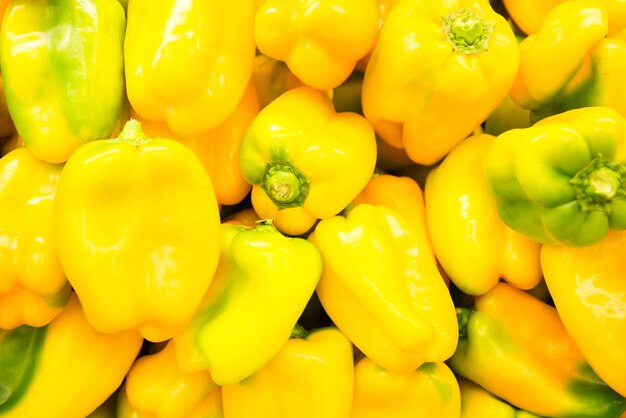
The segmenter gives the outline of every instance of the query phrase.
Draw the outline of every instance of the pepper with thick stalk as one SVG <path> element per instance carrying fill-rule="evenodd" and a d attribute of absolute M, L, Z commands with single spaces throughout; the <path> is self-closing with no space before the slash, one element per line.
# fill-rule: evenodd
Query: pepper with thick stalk
<path fill-rule="evenodd" d="M 152 342 L 164 341 L 182 331 L 194 314 L 211 282 L 219 257 L 219 232 L 220 222 L 217 202 L 210 178 L 199 159 L 185 146 L 172 139 L 146 137 L 137 120 L 130 120 L 118 138 L 88 142 L 75 151 L 64 167 L 56 194 L 53 219 L 53 237 L 63 270 L 82 303 L 87 319 L 93 327 L 102 332 L 113 333 L 136 328 L 143 337 Z"/>
<path fill-rule="evenodd" d="M 529 128 L 510 130 L 497 137 L 485 160 L 485 169 L 490 188 L 497 201 L 499 215 L 510 228 L 540 243 L 580 246 L 589 245 L 602 239 L 609 230 L 626 229 L 626 148 L 624 144 L 626 137 L 626 121 L 615 109 L 603 107 L 590 107 L 573 110 L 546 118 Z"/>
<path fill-rule="evenodd" d="M 362 102 L 364 114 L 382 139 L 397 148 L 404 148 L 408 156 L 418 164 L 431 165 L 437 162 L 480 125 L 507 95 L 514 81 L 518 65 L 518 44 L 511 28 L 503 17 L 494 12 L 487 0 L 456 0 L 452 1 L 434 0 L 409 0 L 399 2 L 389 13 L 367 67 L 363 84 Z"/>
<path fill-rule="evenodd" d="M 376 148 L 374 130 L 364 117 L 352 112 L 335 113 L 331 99 L 323 93 L 308 87 L 301 87 L 287 91 L 261 110 L 250 126 L 242 142 L 240 152 L 240 164 L 244 178 L 253 185 L 252 194 L 252 203 L 260 218 L 272 219 L 277 229 L 288 235 L 299 235 L 308 231 L 317 220 L 331 217 L 343 210 L 367 183 L 374 170 L 376 159 Z"/>

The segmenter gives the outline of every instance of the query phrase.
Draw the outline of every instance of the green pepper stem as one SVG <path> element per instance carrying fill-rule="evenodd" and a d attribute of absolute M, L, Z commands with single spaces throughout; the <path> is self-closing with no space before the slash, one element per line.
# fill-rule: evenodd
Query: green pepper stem
<path fill-rule="evenodd" d="M 577 173 L 570 182 L 573 188 L 577 199 L 583 211 L 601 211 L 607 213 L 610 211 L 610 204 L 613 198 L 617 196 L 626 196 L 626 168 L 623 164 L 605 159 L 601 155 L 597 155 L 594 159 Z"/>
<path fill-rule="evenodd" d="M 290 338 L 293 339 L 303 339 L 307 337 L 309 333 L 305 328 L 298 324 L 297 323 L 292 331 Z"/>
<path fill-rule="evenodd" d="M 467 325 L 471 316 L 474 312 L 474 309 L 460 307 L 456 308 L 456 312 L 459 331 L 459 338 L 464 338 L 467 334 Z"/>
<path fill-rule="evenodd" d="M 461 8 L 442 17 L 442 26 L 447 39 L 455 51 L 466 54 L 471 54 L 486 51 L 495 26 L 495 22 L 484 19 L 473 10 L 469 8 Z"/>
<path fill-rule="evenodd" d="M 281 209 L 293 207 L 301 207 L 304 203 L 309 191 L 309 180 L 294 166 L 288 162 L 274 162 L 268 164 L 261 185 L 270 199 Z"/>
<path fill-rule="evenodd" d="M 148 137 L 146 135 L 143 131 L 141 126 L 141 122 L 135 119 L 129 119 L 124 126 L 118 137 L 110 140 L 110 141 L 115 142 L 125 142 L 137 146 L 141 145 L 149 141 Z"/>

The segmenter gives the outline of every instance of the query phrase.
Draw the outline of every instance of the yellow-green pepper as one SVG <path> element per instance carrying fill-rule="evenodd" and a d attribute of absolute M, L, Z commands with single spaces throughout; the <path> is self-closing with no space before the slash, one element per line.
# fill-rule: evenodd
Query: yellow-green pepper
<path fill-rule="evenodd" d="M 590 107 L 572 110 L 546 118 L 529 128 L 510 130 L 498 136 L 485 157 L 485 170 L 490 188 L 497 201 L 499 215 L 506 225 L 529 238 L 542 243 L 556 243 L 575 246 L 589 245 L 602 239 L 609 230 L 626 229 L 626 120 L 615 110 L 605 107 Z"/>
<path fill-rule="evenodd" d="M 117 403 L 117 418 L 223 418 L 221 388 L 212 381 L 208 372 L 202 371 L 187 373 L 181 371 L 176 358 L 175 347 L 171 340 L 162 350 L 156 353 L 143 356 L 137 359 L 126 376 L 125 382 L 120 391 Z"/>
<path fill-rule="evenodd" d="M 222 223 L 220 261 L 213 281 L 189 326 L 174 338 L 178 361 L 183 371 L 208 370 L 214 382 L 220 385 L 230 384 L 239 382 L 261 369 L 276 355 L 287 341 L 298 319 L 315 289 L 321 275 L 322 263 L 319 251 L 305 239 L 285 237 L 269 221 L 263 221 L 253 228 L 238 224 Z"/>
<path fill-rule="evenodd" d="M 117 0 L 47 0 L 34 2 L 29 0 L 12 0 L 6 10 L 0 36 L 0 60 L 8 108 L 17 130 L 29 149 L 40 159 L 53 163 L 64 163 L 76 148 L 89 141 L 108 138 L 117 133 L 127 116 L 124 76 L 123 48 L 126 20 L 123 8 Z"/>
<path fill-rule="evenodd" d="M 354 372 L 352 344 L 336 327 L 318 329 L 308 333 L 297 325 L 292 336 L 269 363 L 257 372 L 240 383 L 222 386 L 224 418 L 349 418 L 353 399 Z"/>
<path fill-rule="evenodd" d="M 307 85 L 320 90 L 330 89 L 336 87 L 346 80 L 359 60 L 371 51 L 374 46 L 378 31 L 377 5 L 375 0 L 317 0 L 313 3 L 308 0 L 265 0 L 258 9 L 254 24 L 254 36 L 258 49 L 264 54 L 274 59 L 284 61 L 294 75 Z"/>
<path fill-rule="evenodd" d="M 52 232 L 53 206 L 58 183 L 61 176 L 62 165 L 46 163 L 35 156 L 26 148 L 17 148 L 0 159 L 0 329 L 9 329 L 24 325 L 39 327 L 47 324 L 60 312 L 67 301 L 71 291 L 52 241 Z"/>
<path fill-rule="evenodd" d="M 316 245 L 322 253 L 324 264 L 322 276 L 316 290 L 319 299 L 330 318 L 364 354 L 377 364 L 393 372 L 410 372 L 427 362 L 445 361 L 454 351 L 458 338 L 458 330 L 452 299 L 439 271 L 428 241 L 423 238 L 428 235 L 413 233 L 413 227 L 389 208 L 362 203 L 355 206 L 345 217 L 338 216 L 320 221 L 308 239 Z"/>
<path fill-rule="evenodd" d="M 308 87 L 301 87 L 287 91 L 261 110 L 250 126 L 241 144 L 240 163 L 244 178 L 253 185 L 252 203 L 260 218 L 272 218 L 277 229 L 288 235 L 300 235 L 309 230 L 317 220 L 331 217 L 343 210 L 367 183 L 374 170 L 376 158 L 375 136 L 372 127 L 362 116 L 350 112 L 336 113 L 330 98 L 323 93 Z"/>
<path fill-rule="evenodd" d="M 544 245 L 541 252 L 541 264 L 547 286 L 559 314 L 568 332 L 598 376 L 616 391 L 626 398 L 626 359 L 623 354 L 623 349 L 626 345 L 626 272 L 623 265 L 626 258 L 626 231 L 611 231 L 604 239 L 593 245 L 577 248 L 555 245 Z"/>
<path fill-rule="evenodd" d="M 511 28 L 503 17 L 494 12 L 487 0 L 409 0 L 399 2 L 389 13 L 367 67 L 363 85 L 362 102 L 364 113 L 382 139 L 397 148 L 404 148 L 411 159 L 419 164 L 433 165 L 480 125 L 507 95 L 514 81 L 518 65 L 518 44 Z"/>
<path fill-rule="evenodd" d="M 525 33 L 530 35 L 539 32 L 547 17 L 551 10 L 568 0 L 502 0 L 507 12 L 518 27 Z M 608 28 L 611 35 L 619 33 L 626 25 L 626 3 L 622 0 L 600 0 L 605 6 L 609 14 L 609 24 Z"/>
<path fill-rule="evenodd" d="M 455 373 L 476 383 L 495 395 L 516 407 L 545 417 L 608 418 L 618 418 L 626 409 L 626 399 L 615 392 L 595 374 L 563 325 L 555 308 L 502 281 L 485 294 L 476 297 L 473 308 L 458 308 L 460 340 L 456 351 L 447 363 Z"/>
<path fill-rule="evenodd" d="M 539 258 L 540 244 L 509 228 L 499 217 L 496 201 L 491 192 L 484 171 L 484 161 L 496 138 L 486 134 L 478 134 L 468 138 L 452 150 L 439 166 L 432 169 L 428 175 L 425 190 L 426 218 L 430 238 L 435 255 L 450 278 L 459 289 L 470 295 L 484 294 L 502 278 L 520 288 L 529 289 L 536 285 L 542 277 Z"/>
<path fill-rule="evenodd" d="M 461 404 L 459 385 L 452 371 L 443 363 L 425 363 L 416 370 L 403 373 L 392 373 L 377 365 L 366 357 L 362 357 L 355 365 L 354 399 L 350 418 L 377 418 L 382 417 L 405 418 L 460 418 Z"/>
<path fill-rule="evenodd" d="M 55 246 L 68 280 L 81 300 L 87 319 L 94 328 L 102 332 L 111 333 L 137 328 L 143 337 L 154 342 L 163 341 L 182 331 L 194 314 L 211 282 L 219 258 L 219 217 L 218 206 L 210 178 L 200 161 L 188 148 L 171 139 L 145 137 L 137 120 L 130 120 L 117 139 L 91 141 L 76 150 L 64 167 L 56 194 L 53 220 Z"/>
<path fill-rule="evenodd" d="M 535 121 L 571 109 L 592 106 L 610 106 L 626 117 L 626 105 L 623 98 L 626 93 L 626 84 L 622 76 L 626 63 L 626 39 L 617 35 L 607 37 L 611 16 L 603 3 L 598 0 L 565 1 L 549 12 L 541 29 L 535 34 L 529 36 L 520 43 L 520 64 L 518 74 L 509 96 L 519 105 L 531 111 L 531 119 Z"/>
<path fill-rule="evenodd" d="M 143 341 L 138 333 L 131 331 L 115 334 L 103 334 L 96 331 L 88 324 L 76 296 L 72 295 L 65 309 L 47 326 L 36 328 L 24 326 L 11 330 L 0 330 L 0 418 L 44 417 L 55 418 L 83 418 L 96 409 L 120 386 L 138 353 Z"/>
<path fill-rule="evenodd" d="M 460 389 L 461 401 L 461 418 L 483 418 L 486 416 L 490 418 L 538 418 L 537 416 L 529 412 L 517 409 L 494 395 L 475 383 L 465 378 L 457 377 Z"/>
<path fill-rule="evenodd" d="M 235 109 L 242 98 L 250 80 L 255 52 L 253 25 L 256 7 L 254 0 L 239 0 L 236 7 L 220 0 L 189 1 L 185 0 L 132 0 L 128 6 L 128 23 L 124 43 L 125 72 L 128 98 L 133 108 L 143 119 L 153 122 L 165 122 L 174 133 L 180 136 L 198 135 L 214 128 L 225 120 Z"/>

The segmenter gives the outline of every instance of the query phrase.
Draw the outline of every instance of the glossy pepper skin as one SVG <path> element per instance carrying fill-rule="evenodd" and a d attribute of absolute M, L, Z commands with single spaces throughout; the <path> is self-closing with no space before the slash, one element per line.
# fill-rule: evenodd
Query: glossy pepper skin
<path fill-rule="evenodd" d="M 460 389 L 461 401 L 461 418 L 483 418 L 487 416 L 491 418 L 540 418 L 535 415 L 526 411 L 519 410 L 497 397 L 472 381 L 462 378 L 457 378 Z"/>
<path fill-rule="evenodd" d="M 58 186 L 54 211 L 54 242 L 68 280 L 75 290 L 84 308 L 87 319 L 94 328 L 107 334 L 137 328 L 143 337 L 152 342 L 164 341 L 182 330 L 191 319 L 211 281 L 219 256 L 219 218 L 218 207 L 210 178 L 199 160 L 188 148 L 171 139 L 145 137 L 137 120 L 130 120 L 117 139 L 93 141 L 76 150 L 65 166 Z"/>
<path fill-rule="evenodd" d="M 321 275 L 322 261 L 319 251 L 305 239 L 284 237 L 270 222 L 260 222 L 255 228 L 234 224 L 222 223 L 220 261 L 214 279 L 200 307 L 188 327 L 174 338 L 178 361 L 183 371 L 208 370 L 214 382 L 220 385 L 237 383 L 261 369 L 276 355 L 289 338 L 292 330 L 314 291 Z M 255 350 L 250 351 L 251 343 Z"/>
<path fill-rule="evenodd" d="M 5 94 L 10 113 L 17 130 L 29 149 L 40 159 L 53 163 L 64 163 L 76 148 L 89 141 L 108 138 L 118 133 L 127 115 L 124 76 L 123 46 L 126 20 L 123 8 L 117 0 L 74 0 L 42 1 L 17 0 L 11 1 L 6 10 L 0 37 L 0 64 L 5 83 Z"/>
<path fill-rule="evenodd" d="M 460 418 L 461 406 L 459 385 L 453 373 L 445 363 L 425 363 L 414 371 L 403 373 L 392 373 L 377 365 L 367 357 L 363 357 L 355 364 L 355 379 L 354 400 L 350 418 L 374 418 L 383 417 L 406 418 Z"/>
<path fill-rule="evenodd" d="M 496 199 L 500 216 L 510 228 L 538 242 L 580 246 L 589 245 L 602 239 L 610 229 L 626 229 L 626 157 L 624 143 L 626 124 L 624 118 L 613 109 L 602 107 L 591 107 L 572 110 L 544 119 L 529 128 L 509 131 L 499 135 L 485 158 L 485 168 L 489 186 Z"/>
<path fill-rule="evenodd" d="M 41 161 L 25 148 L 18 148 L 0 159 L 0 329 L 11 329 L 23 325 L 38 327 L 44 326 L 60 313 L 68 299 L 71 291 L 52 241 L 52 226 L 54 198 L 61 175 L 62 165 L 52 164 Z"/>
<path fill-rule="evenodd" d="M 253 185 L 252 203 L 260 218 L 272 218 L 278 230 L 289 235 L 299 235 L 309 230 L 317 220 L 331 217 L 343 210 L 367 183 L 373 172 L 376 160 L 375 136 L 372 127 L 362 116 L 350 112 L 336 113 L 330 98 L 324 94 L 309 87 L 300 87 L 286 92 L 262 109 L 252 123 L 241 144 L 240 163 L 244 178 Z"/>
<path fill-rule="evenodd" d="M 419 242 L 428 242 L 429 238 L 426 231 L 424 198 L 422 190 L 416 181 L 409 177 L 386 174 L 375 173 L 368 183 L 352 202 L 354 206 L 364 203 L 374 205 L 386 206 L 394 211 L 408 223 L 412 228 L 413 233 L 419 236 Z"/>
<path fill-rule="evenodd" d="M 259 111 L 259 104 L 255 87 L 250 83 L 244 95 L 231 115 L 216 127 L 201 134 L 184 137 L 178 135 L 171 131 L 165 123 L 142 121 L 143 130 L 151 137 L 162 137 L 174 139 L 191 149 L 200 160 L 211 178 L 217 201 L 221 205 L 234 205 L 242 201 L 251 190 L 251 185 L 243 178 L 239 162 L 239 152 L 241 143 L 247 129 Z"/>
<path fill-rule="evenodd" d="M 221 389 L 212 381 L 208 372 L 202 371 L 187 373 L 180 370 L 177 362 L 174 344 L 170 341 L 162 350 L 156 353 L 143 356 L 137 359 L 128 373 L 119 395 L 117 405 L 117 418 L 223 418 L 222 410 Z"/>
<path fill-rule="evenodd" d="M 107 399 L 120 385 L 138 353 L 143 340 L 135 331 L 128 331 L 117 334 L 103 334 L 96 331 L 88 324 L 76 296 L 72 295 L 65 309 L 47 326 L 36 328 L 24 326 L 11 330 L 0 330 L 0 387 L 3 395 L 0 399 L 0 416 L 4 418 L 44 417 L 57 418 L 81 418 L 87 416 Z"/>
<path fill-rule="evenodd" d="M 607 8 L 599 0 L 584 0 L 573 2 L 564 2 L 551 10 L 539 32 L 529 36 L 520 42 L 520 62 L 518 74 L 509 96 L 519 105 L 531 110 L 531 120 L 536 121 L 548 116 L 577 108 L 592 106 L 603 106 L 612 107 L 625 117 L 626 107 L 622 99 L 626 93 L 626 84 L 622 79 L 623 69 L 626 64 L 626 40 L 616 36 L 607 37 L 610 18 Z"/>
<path fill-rule="evenodd" d="M 251 76 L 255 49 L 253 34 L 255 4 L 254 0 L 243 0 L 238 2 L 236 7 L 218 0 L 193 1 L 181 0 L 168 0 L 157 2 L 150 0 L 132 0 L 128 6 L 128 22 L 124 45 L 125 68 L 128 98 L 134 110 L 144 119 L 155 122 L 165 122 L 174 133 L 181 136 L 197 135 L 214 128 L 221 123 L 233 112 L 243 96 Z"/>
<path fill-rule="evenodd" d="M 353 400 L 354 368 L 352 346 L 349 340 L 335 327 L 317 329 L 308 334 L 297 326 L 294 334 L 267 365 L 242 382 L 223 386 L 222 393 L 225 418 L 293 418 L 349 418 Z"/>
<path fill-rule="evenodd" d="M 471 295 L 484 294 L 502 278 L 520 288 L 529 289 L 536 285 L 542 277 L 539 258 L 540 244 L 512 230 L 499 217 L 496 201 L 491 192 L 484 171 L 484 159 L 496 140 L 493 135 L 477 134 L 468 138 L 452 150 L 439 166 L 432 169 L 428 175 L 425 190 L 426 219 L 429 234 L 435 255 L 450 278 L 460 290 Z"/>
<path fill-rule="evenodd" d="M 412 372 L 426 362 L 445 361 L 454 351 L 458 337 L 458 329 L 451 297 L 438 269 L 428 241 L 424 241 L 425 234 L 416 234 L 407 222 L 387 207 L 361 204 L 354 207 L 346 217 L 338 216 L 320 221 L 308 238 L 322 253 L 324 264 L 322 276 L 316 290 L 319 299 L 330 318 L 364 354 L 377 364 L 393 372 Z"/>
<path fill-rule="evenodd" d="M 377 5 L 375 0 L 265 0 L 257 11 L 254 24 L 254 36 L 258 49 L 267 56 L 285 62 L 294 75 L 307 85 L 320 90 L 332 89 L 345 81 L 354 69 L 357 62 L 373 49 L 378 31 Z"/>
<path fill-rule="evenodd" d="M 555 308 L 502 281 L 484 295 L 478 296 L 472 309 L 459 308 L 460 340 L 456 351 L 447 363 L 455 373 L 476 383 L 495 395 L 516 407 L 546 417 L 617 417 L 626 410 L 626 399 L 615 392 L 596 376 L 563 325 Z"/>
<path fill-rule="evenodd" d="M 398 148 L 403 148 L 414 162 L 425 165 L 433 165 L 479 126 L 507 95 L 515 78 L 518 65 L 518 48 L 516 39 L 506 20 L 492 10 L 487 0 L 457 0 L 453 1 L 433 0 L 400 1 L 389 13 L 367 67 L 363 85 L 362 101 L 364 113 L 382 139 Z"/>
<path fill-rule="evenodd" d="M 507 11 L 517 26 L 526 34 L 533 34 L 539 32 L 542 26 L 545 22 L 549 13 L 556 7 L 567 0 L 502 0 Z M 606 7 L 609 14 L 609 35 L 618 34 L 626 25 L 626 3 L 622 0 L 599 0 Z"/>
<path fill-rule="evenodd" d="M 626 254 L 626 233 L 622 231 L 612 231 L 602 240 L 595 244 L 582 248 L 575 248 L 556 245 L 546 245 L 542 248 L 541 261 L 546 283 L 559 314 L 567 330 L 595 372 L 610 386 L 621 395 L 626 397 L 626 361 L 620 350 L 626 343 L 626 325 L 623 318 L 626 313 L 626 282 L 624 278 L 624 261 Z"/>

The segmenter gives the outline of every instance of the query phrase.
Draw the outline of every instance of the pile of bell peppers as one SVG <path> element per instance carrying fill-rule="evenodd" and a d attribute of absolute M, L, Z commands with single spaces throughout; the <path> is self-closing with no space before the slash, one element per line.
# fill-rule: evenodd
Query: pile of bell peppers
<path fill-rule="evenodd" d="M 0 0 L 0 418 L 626 418 L 626 2 L 617 0 L 236 0 Z"/>

